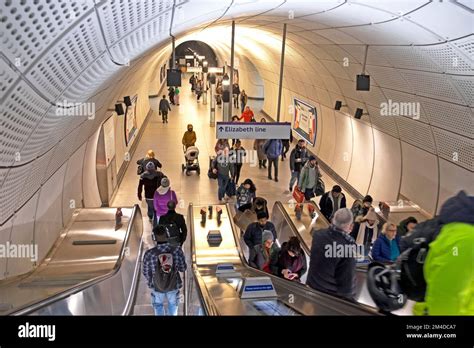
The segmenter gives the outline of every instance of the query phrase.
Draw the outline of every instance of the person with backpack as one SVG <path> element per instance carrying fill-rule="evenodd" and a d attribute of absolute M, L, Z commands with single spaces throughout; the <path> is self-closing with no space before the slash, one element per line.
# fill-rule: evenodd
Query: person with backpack
<path fill-rule="evenodd" d="M 156 225 L 156 215 L 154 207 L 154 195 L 155 191 L 161 183 L 161 179 L 165 176 L 162 172 L 156 171 L 155 166 L 153 162 L 148 162 L 146 165 L 146 169 L 144 173 L 140 176 L 137 192 L 138 199 L 141 201 L 142 199 L 142 192 L 144 187 L 145 193 L 145 198 L 148 208 L 147 214 L 149 218 L 149 221 Z"/>
<path fill-rule="evenodd" d="M 156 234 L 155 230 L 161 228 L 165 228 L 169 241 L 172 246 L 182 246 L 186 240 L 187 234 L 187 229 L 184 217 L 183 215 L 176 212 L 176 201 L 170 200 L 167 204 L 168 212 L 164 215 L 160 217 L 159 223 L 154 229 L 155 234 Z"/>
<path fill-rule="evenodd" d="M 159 113 L 162 117 L 162 123 L 168 123 L 168 111 L 172 111 L 171 110 L 169 103 L 166 99 L 166 97 L 167 96 L 163 95 L 161 101 L 160 99 L 159 108 Z"/>
<path fill-rule="evenodd" d="M 168 177 L 163 177 L 161 181 L 161 185 L 156 190 L 154 194 L 154 206 L 157 218 L 156 218 L 158 225 L 160 222 L 160 218 L 165 215 L 168 211 L 167 205 L 170 200 L 175 201 L 173 202 L 178 203 L 177 195 L 176 195 L 175 191 L 171 190 L 170 186 L 170 182 Z"/>
<path fill-rule="evenodd" d="M 158 168 L 162 168 L 162 164 L 155 158 L 155 154 L 153 150 L 148 150 L 146 155 L 145 157 L 140 159 L 136 162 L 138 166 L 137 173 L 137 175 L 142 175 L 145 171 L 146 165 L 148 162 L 152 162 L 154 164 L 156 171 Z"/>
<path fill-rule="evenodd" d="M 181 247 L 178 246 L 174 247 L 169 244 L 165 229 L 156 229 L 156 233 L 154 237 L 157 245 L 153 248 L 146 251 L 143 258 L 143 267 L 142 272 L 147 282 L 148 287 L 151 289 L 151 303 L 153 307 L 155 315 L 160 316 L 165 315 L 164 307 L 165 299 L 168 301 L 168 315 L 177 316 L 179 303 L 179 291 L 183 283 L 179 272 L 185 272 L 187 267 L 185 257 Z"/>
<path fill-rule="evenodd" d="M 305 164 L 309 156 L 308 156 L 306 148 L 306 142 L 302 139 L 300 139 L 290 154 L 290 163 L 291 177 L 289 185 L 289 191 L 292 193 L 295 182 L 299 182 L 299 178 L 300 176 L 301 170 Z"/>
<path fill-rule="evenodd" d="M 314 156 L 310 156 L 307 162 L 302 169 L 300 174 L 300 178 L 298 183 L 298 187 L 300 191 L 304 193 L 305 199 L 309 201 L 313 197 L 315 196 L 316 190 L 321 177 L 322 176 L 319 169 L 316 158 Z"/>
<path fill-rule="evenodd" d="M 279 166 L 278 159 L 282 152 L 282 143 L 280 139 L 270 139 L 264 144 L 263 149 L 268 160 L 268 179 L 272 181 L 271 170 L 273 164 L 274 168 L 274 177 L 275 182 L 278 182 L 278 164 Z"/>
<path fill-rule="evenodd" d="M 247 210 L 251 210 L 253 202 L 256 196 L 256 187 L 252 180 L 248 178 L 244 180 L 244 181 L 237 190 L 236 194 L 237 196 L 236 207 L 239 211 L 244 212 Z"/>
<path fill-rule="evenodd" d="M 467 195 L 465 191 L 460 191 L 458 194 L 446 200 L 436 217 L 418 224 L 411 234 L 401 239 L 400 245 L 401 259 L 405 260 L 402 264 L 401 283 L 403 291 L 408 294 L 408 298 L 417 302 L 414 307 L 414 315 L 474 315 L 474 268 L 472 264 L 474 257 L 474 196 Z"/>

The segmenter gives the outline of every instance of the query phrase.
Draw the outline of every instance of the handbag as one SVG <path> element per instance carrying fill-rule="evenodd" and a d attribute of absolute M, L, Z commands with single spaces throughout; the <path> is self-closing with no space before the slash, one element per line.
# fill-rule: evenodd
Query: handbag
<path fill-rule="evenodd" d="M 319 176 L 315 189 L 315 194 L 316 196 L 320 196 L 324 194 L 325 192 L 325 185 L 321 178 Z"/>
<path fill-rule="evenodd" d="M 230 180 L 226 188 L 226 193 L 228 197 L 231 197 L 236 195 L 236 185 L 234 181 L 232 180 Z"/>
<path fill-rule="evenodd" d="M 305 199 L 305 195 L 304 194 L 298 187 L 299 186 L 295 186 L 294 190 L 293 191 L 293 197 L 296 201 L 298 203 L 303 203 Z"/>

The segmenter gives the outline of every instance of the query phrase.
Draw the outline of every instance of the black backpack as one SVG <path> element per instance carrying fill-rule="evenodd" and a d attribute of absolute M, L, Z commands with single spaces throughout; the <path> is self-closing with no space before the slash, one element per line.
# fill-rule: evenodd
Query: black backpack
<path fill-rule="evenodd" d="M 169 244 L 174 247 L 176 246 L 180 246 L 181 236 L 181 230 L 177 225 L 176 223 L 172 222 L 173 223 L 165 224 L 158 224 L 156 228 L 162 233 L 165 233 Z"/>
<path fill-rule="evenodd" d="M 155 273 L 153 275 L 153 283 L 155 291 L 157 291 L 161 293 L 165 293 L 174 290 L 178 288 L 179 273 L 174 262 L 173 255 L 174 248 L 168 252 L 165 252 L 158 255 L 158 260 Z"/>
<path fill-rule="evenodd" d="M 441 222 L 436 218 L 418 224 L 413 233 L 408 236 L 403 238 L 401 242 L 406 248 L 401 254 L 397 262 L 400 269 L 400 285 L 403 292 L 407 295 L 408 299 L 418 302 L 423 302 L 425 297 L 426 289 L 427 285 L 425 279 L 423 269 L 429 249 L 429 244 L 436 239 L 442 227 Z"/>

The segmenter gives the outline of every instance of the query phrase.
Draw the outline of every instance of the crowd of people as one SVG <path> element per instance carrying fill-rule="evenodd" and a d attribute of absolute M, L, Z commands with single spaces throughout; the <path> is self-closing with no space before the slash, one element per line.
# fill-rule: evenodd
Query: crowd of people
<path fill-rule="evenodd" d="M 328 228 L 311 232 L 312 242 L 308 261 L 298 238 L 293 236 L 280 245 L 275 225 L 271 222 L 266 199 L 257 195 L 257 186 L 251 178 L 246 178 L 240 183 L 242 167 L 248 154 L 240 139 L 219 139 L 215 145 L 215 156 L 210 165 L 209 175 L 218 180 L 218 202 L 227 202 L 233 197 L 238 214 L 250 212 L 255 216 L 256 221 L 249 223 L 243 232 L 243 239 L 249 250 L 248 265 L 268 273 L 292 281 L 300 282 L 306 274 L 306 284 L 313 289 L 352 301 L 356 298 L 356 261 L 360 257 L 387 264 L 397 261 L 403 251 L 410 247 L 414 238 L 432 228 L 411 216 L 397 224 L 380 219 L 373 205 L 374 199 L 368 194 L 361 200 L 356 199 L 349 210 L 346 197 L 339 185 L 334 185 L 330 191 L 325 192 L 317 159 L 307 151 L 305 140 L 298 140 L 289 156 L 290 177 L 288 187 L 290 192 L 299 192 L 304 202 L 321 195 L 319 202 L 320 212 L 330 224 Z M 145 253 L 143 260 L 143 274 L 151 291 L 152 304 L 156 315 L 164 315 L 164 302 L 168 300 L 168 313 L 177 316 L 179 292 L 182 282 L 179 273 L 186 271 L 186 263 L 182 247 L 188 235 L 184 216 L 176 212 L 178 198 L 153 151 L 149 150 L 144 158 L 139 159 L 137 172 L 140 176 L 137 193 L 139 200 L 145 199 L 156 246 Z M 472 258 L 472 232 L 474 202 L 471 197 L 461 194 L 449 200 L 441 209 L 440 226 L 436 231 L 447 244 L 456 240 L 465 253 L 461 259 Z M 447 293 L 453 294 L 448 304 L 440 305 L 433 300 L 441 295 L 431 289 L 426 305 L 428 313 L 459 312 L 467 296 L 474 294 L 467 281 L 460 278 L 454 269 L 461 265 L 445 254 L 447 246 L 435 243 L 429 259 L 431 267 L 443 267 L 451 272 L 447 278 L 454 279 L 460 284 L 450 288 L 439 284 L 439 274 L 434 271 L 426 273 L 426 284 L 436 284 Z M 279 158 L 284 161 L 290 148 L 291 139 L 255 139 L 253 148 L 257 153 L 259 169 L 268 169 L 268 179 L 278 181 Z M 232 122 L 255 122 L 255 115 L 247 104 L 247 97 L 237 84 L 233 86 L 233 107 L 241 106 L 241 116 L 233 115 Z M 338 245 L 363 250 L 363 255 L 328 255 L 328 245 Z M 181 139 L 185 149 L 195 146 L 197 138 L 191 123 Z M 205 87 L 199 79 L 193 76 L 189 81 L 198 100 Z M 164 124 L 171 108 L 164 95 L 159 105 Z M 169 99 L 172 105 L 179 105 L 179 88 L 170 89 Z M 259 122 L 266 122 L 263 117 Z"/>

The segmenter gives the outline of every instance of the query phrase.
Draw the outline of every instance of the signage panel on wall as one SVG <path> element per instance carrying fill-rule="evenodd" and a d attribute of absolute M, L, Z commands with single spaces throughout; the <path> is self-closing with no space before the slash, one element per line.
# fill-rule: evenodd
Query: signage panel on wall
<path fill-rule="evenodd" d="M 125 143 L 128 148 L 136 137 L 138 125 L 136 117 L 136 113 L 137 101 L 138 95 L 136 95 L 131 99 L 132 105 L 127 107 L 124 119 Z"/>
<path fill-rule="evenodd" d="M 302 101 L 298 99 L 294 98 L 294 107 L 293 124 L 293 128 L 297 134 L 305 140 L 310 144 L 314 146 L 316 141 L 317 119 L 317 112 L 316 107 Z"/>
<path fill-rule="evenodd" d="M 272 122 L 262 123 L 252 122 L 248 123 L 238 122 L 217 122 L 216 129 L 216 137 L 219 139 L 289 139 L 291 128 L 291 124 L 287 122 L 276 123 Z"/>

